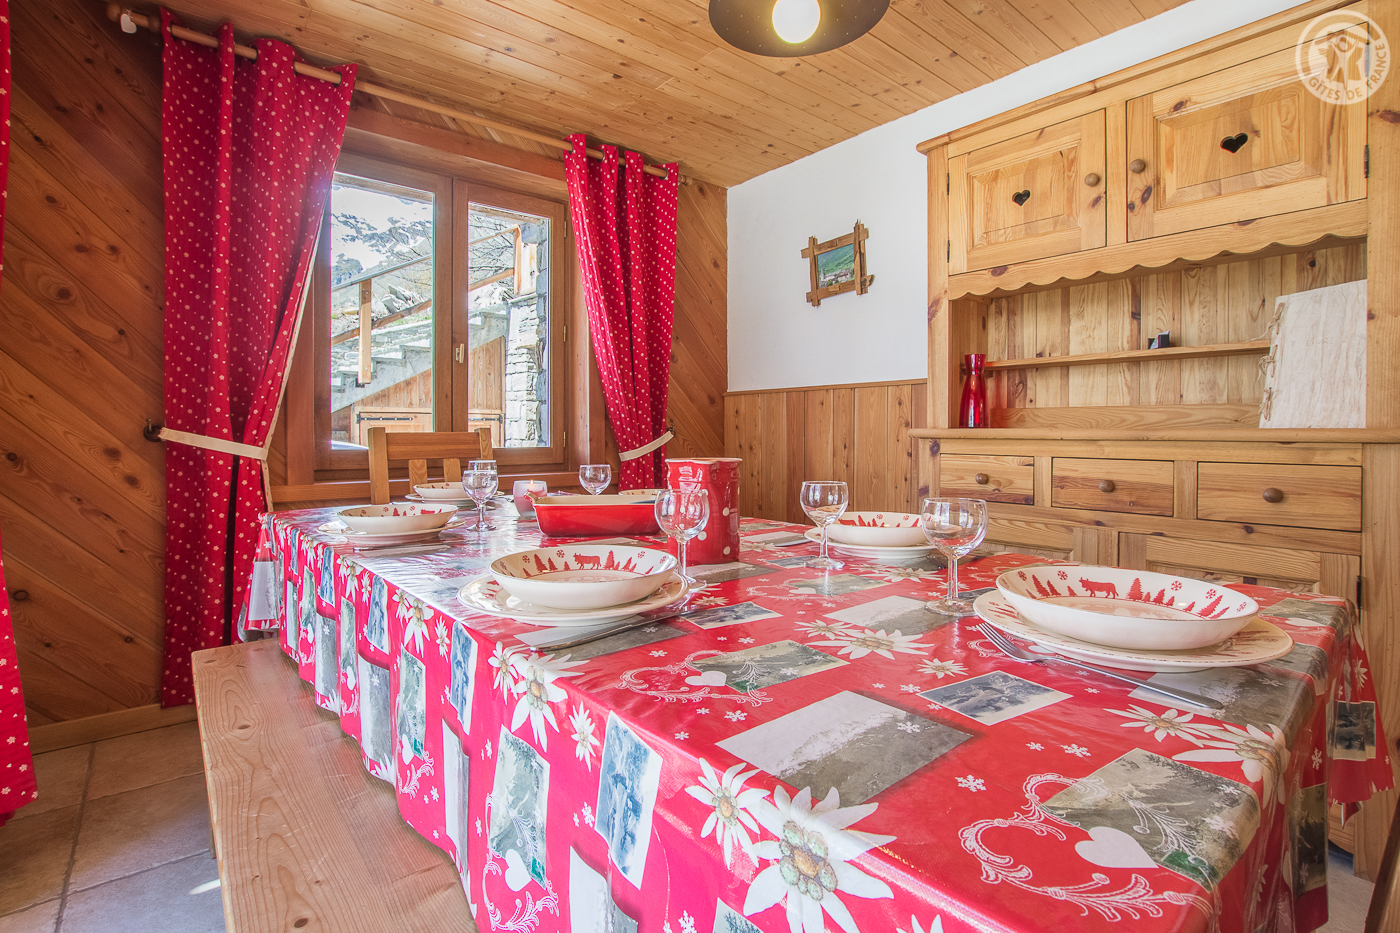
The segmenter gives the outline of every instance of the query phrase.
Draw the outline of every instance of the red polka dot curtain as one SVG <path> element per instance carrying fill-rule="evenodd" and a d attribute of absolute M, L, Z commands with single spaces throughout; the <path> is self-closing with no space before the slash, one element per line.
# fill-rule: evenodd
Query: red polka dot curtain
<path fill-rule="evenodd" d="M 568 137 L 574 148 L 565 156 L 566 172 L 593 347 L 600 372 L 608 415 L 621 452 L 642 448 L 665 433 L 675 288 L 676 241 L 677 165 L 669 163 L 665 179 L 645 174 L 641 155 L 627 152 L 625 172 L 620 168 L 617 148 L 604 145 L 602 160 L 588 159 L 582 133 Z M 651 488 L 665 485 L 664 446 L 651 453 L 621 463 L 620 488 Z"/>
<path fill-rule="evenodd" d="M 4 824 L 16 809 L 37 797 L 19 670 L 8 597 L 2 564 L 0 564 L 0 825 Z M 10 127 L 10 32 L 8 0 L 0 0 L 0 193 L 6 190 L 8 170 Z M 0 243 L 3 239 L 5 198 L 0 194 Z"/>
<path fill-rule="evenodd" d="M 265 449 L 279 405 L 321 218 L 344 133 L 356 66 L 332 68 L 343 76 L 339 85 L 293 73 L 295 51 L 283 43 L 259 39 L 256 61 L 235 57 L 232 25 L 222 26 L 217 50 L 175 39 L 169 32 L 175 18 L 163 10 L 164 78 L 162 119 L 165 208 L 165 415 L 167 428 Z M 233 607 L 241 604 L 258 536 L 258 516 L 265 506 L 263 463 L 255 457 L 238 456 L 180 443 L 166 444 L 167 538 L 165 602 L 166 630 L 161 702 L 167 706 L 193 702 L 190 652 L 229 643 Z"/>

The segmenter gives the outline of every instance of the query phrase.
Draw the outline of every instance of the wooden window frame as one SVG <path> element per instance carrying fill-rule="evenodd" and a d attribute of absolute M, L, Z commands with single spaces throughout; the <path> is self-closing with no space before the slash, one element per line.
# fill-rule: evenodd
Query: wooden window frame
<path fill-rule="evenodd" d="M 495 450 L 504 483 L 518 476 L 544 477 L 553 488 L 576 486 L 578 464 L 616 460 L 616 448 L 607 429 L 599 377 L 591 346 L 567 201 L 561 182 L 543 178 L 523 191 L 479 179 L 472 162 L 412 141 L 378 136 L 369 152 L 355 151 L 348 139 L 336 171 L 379 178 L 433 192 L 435 216 L 434 300 L 467 332 L 467 299 L 465 274 L 459 289 L 452 279 L 454 265 L 465 270 L 466 210 L 473 200 L 551 218 L 550 383 L 550 446 L 537 448 Z M 330 257 L 328 249 L 319 249 L 312 271 L 311 292 L 289 375 L 279 446 L 285 445 L 284 482 L 274 482 L 274 500 L 308 503 L 362 498 L 351 484 L 368 481 L 368 451 L 333 451 L 330 445 Z M 436 430 L 465 430 L 467 419 L 467 362 L 453 362 L 452 327 L 444 314 L 435 329 L 434 421 Z M 462 237 L 455 236 L 457 218 L 442 219 L 443 210 L 461 214 Z M 329 209 L 323 223 L 322 240 L 329 244 Z M 453 411 L 452 400 L 459 390 L 463 397 L 459 413 Z M 452 239 L 444 250 L 443 229 Z M 445 371 L 454 378 L 436 378 Z"/>

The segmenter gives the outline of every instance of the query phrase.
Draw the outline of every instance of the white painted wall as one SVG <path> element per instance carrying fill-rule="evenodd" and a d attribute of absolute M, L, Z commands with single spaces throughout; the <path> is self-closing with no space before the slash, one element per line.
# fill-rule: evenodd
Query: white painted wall
<path fill-rule="evenodd" d="M 1295 5 L 1294 0 L 1192 0 L 1171 11 L 1036 64 L 728 189 L 728 375 L 730 391 L 926 378 L 927 194 L 925 158 L 914 148 L 919 142 L 1269 16 Z M 868 294 L 845 293 L 812 308 L 804 297 L 809 288 L 808 260 L 799 255 L 810 235 L 822 242 L 850 231 L 857 219 L 868 227 L 868 271 L 877 277 Z"/>

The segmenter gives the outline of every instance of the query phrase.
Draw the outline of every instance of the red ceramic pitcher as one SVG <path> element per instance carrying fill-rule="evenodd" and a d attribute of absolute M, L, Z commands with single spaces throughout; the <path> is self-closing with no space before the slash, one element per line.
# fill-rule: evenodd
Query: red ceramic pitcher
<path fill-rule="evenodd" d="M 692 565 L 726 563 L 739 560 L 740 547 L 739 481 L 741 460 L 737 458 L 708 458 L 704 459 L 668 459 L 668 488 L 679 489 L 704 488 L 709 494 L 710 515 L 707 523 L 698 535 L 689 541 L 687 549 L 687 564 Z M 668 551 L 676 553 L 676 539 L 668 539 Z"/>

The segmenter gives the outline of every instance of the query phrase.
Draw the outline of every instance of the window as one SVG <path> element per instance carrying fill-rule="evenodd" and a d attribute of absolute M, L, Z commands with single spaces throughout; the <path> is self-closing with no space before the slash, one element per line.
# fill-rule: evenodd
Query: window
<path fill-rule="evenodd" d="M 395 431 L 433 431 L 433 349 L 435 337 L 434 262 L 434 193 L 341 173 L 335 174 L 330 199 L 331 229 L 329 257 L 331 263 L 330 340 L 330 425 L 332 449 L 366 446 L 368 428 L 381 424 Z"/>
<path fill-rule="evenodd" d="M 478 184 L 468 180 L 344 153 L 337 164 L 303 332 L 310 334 L 308 349 L 299 345 L 288 390 L 287 483 L 363 478 L 368 428 L 381 425 L 397 431 L 462 431 L 490 427 L 497 459 L 505 470 L 540 472 L 567 470 L 565 418 L 569 393 L 579 394 L 576 359 L 565 361 L 566 315 L 574 312 L 563 261 L 568 235 L 564 203 Z"/>
<path fill-rule="evenodd" d="M 507 210 L 484 203 L 469 202 L 467 231 L 468 239 L 469 409 L 470 426 L 491 428 L 493 447 L 511 449 L 549 447 L 551 434 L 550 361 L 549 351 L 551 222 L 549 217 Z"/>

